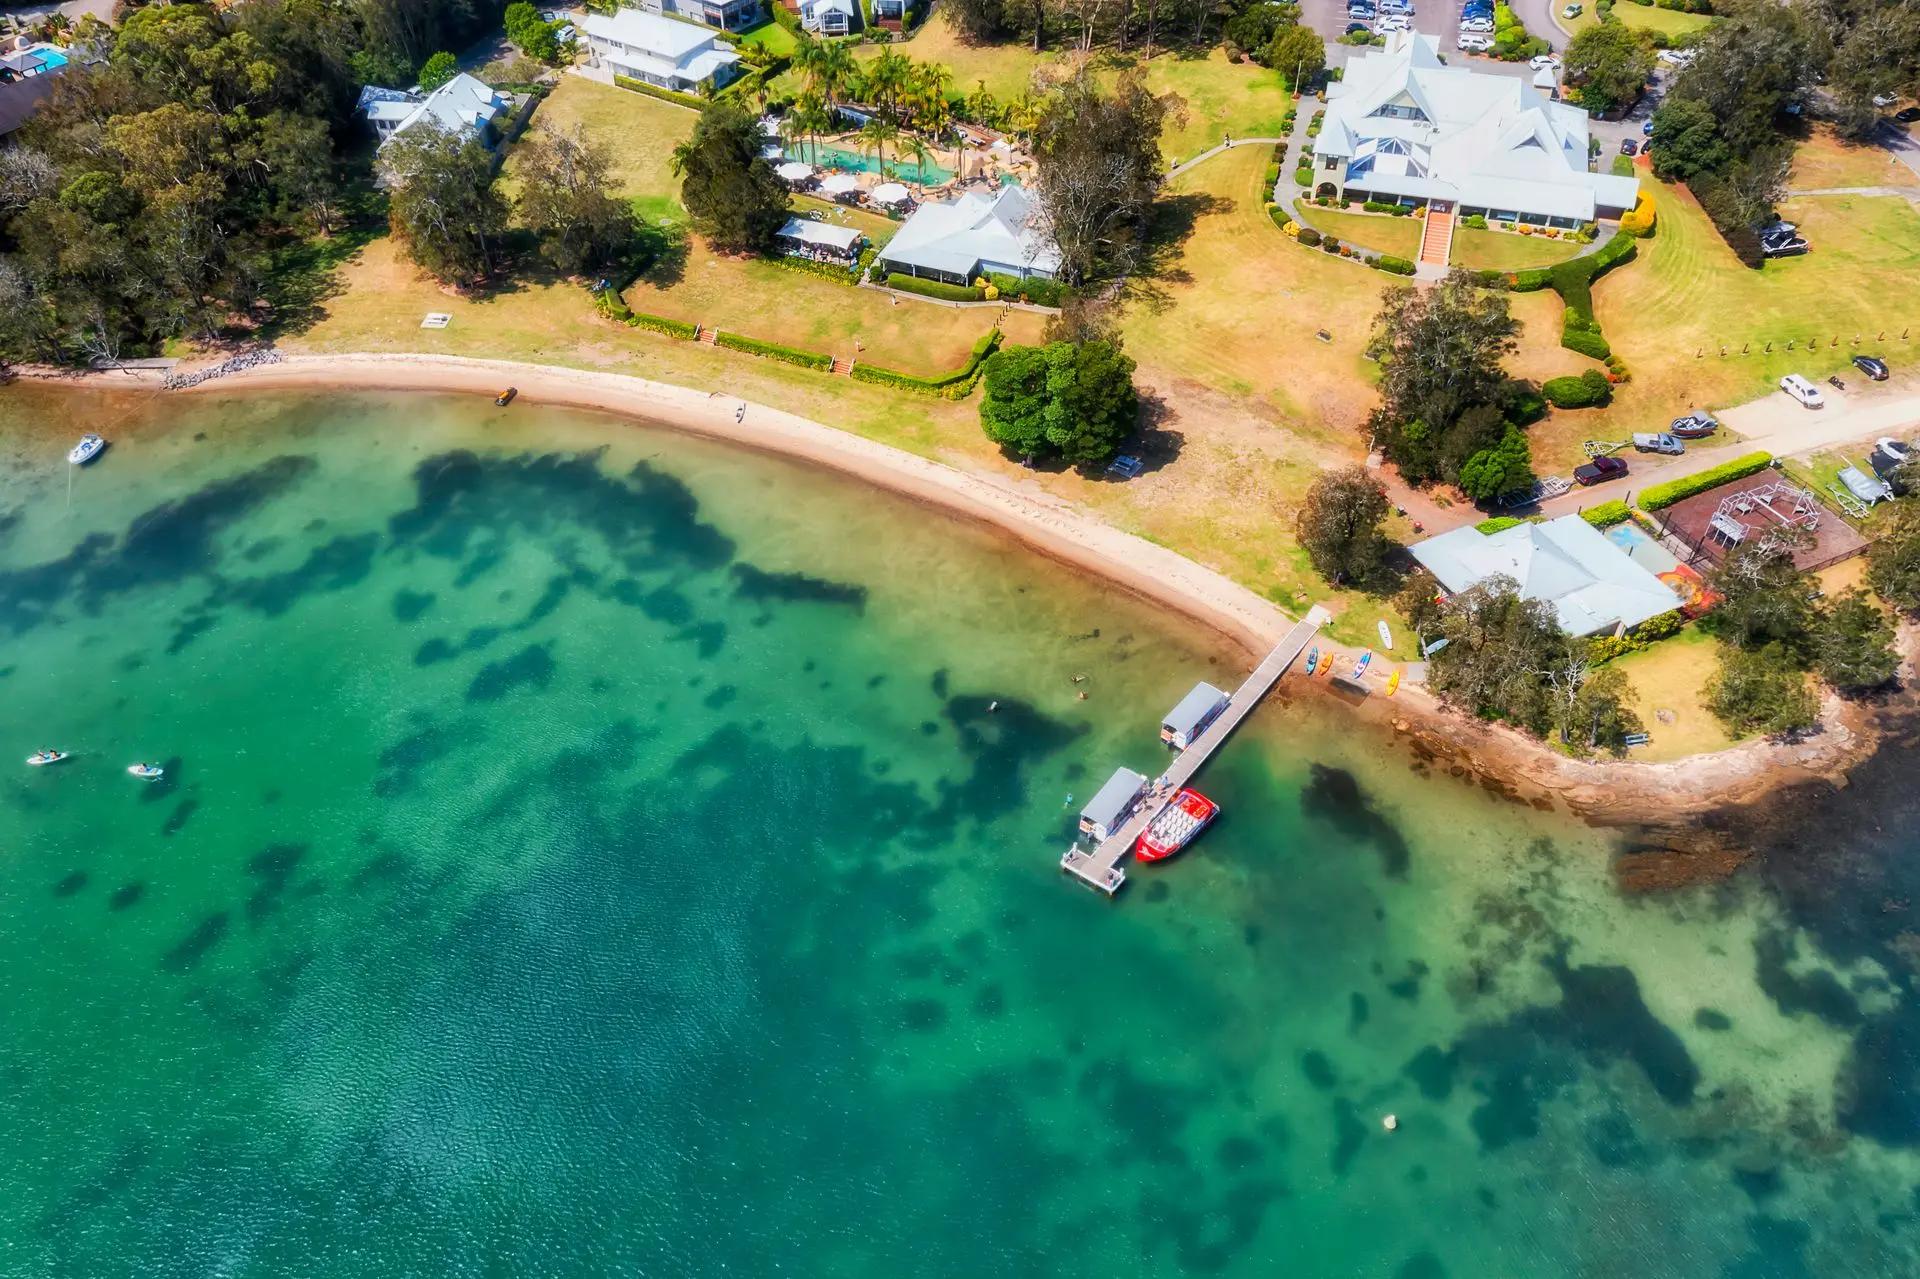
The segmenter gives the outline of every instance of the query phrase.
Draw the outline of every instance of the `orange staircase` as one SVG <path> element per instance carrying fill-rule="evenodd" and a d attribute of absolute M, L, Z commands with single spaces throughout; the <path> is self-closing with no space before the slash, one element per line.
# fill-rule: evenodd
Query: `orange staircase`
<path fill-rule="evenodd" d="M 833 355 L 830 372 L 834 375 L 850 376 L 854 366 L 853 360 Z"/>
<path fill-rule="evenodd" d="M 717 328 L 697 325 L 695 338 L 696 342 L 712 346 L 717 344 L 717 338 L 718 332 Z"/>
<path fill-rule="evenodd" d="M 1429 206 L 1422 235 L 1419 256 L 1419 262 L 1445 268 L 1449 261 L 1451 240 L 1455 220 L 1451 204 L 1447 202 L 1436 202 Z"/>

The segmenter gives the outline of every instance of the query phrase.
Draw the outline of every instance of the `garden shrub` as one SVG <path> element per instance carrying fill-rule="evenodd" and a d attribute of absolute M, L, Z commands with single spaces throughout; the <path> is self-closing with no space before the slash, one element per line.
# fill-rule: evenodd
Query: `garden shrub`
<path fill-rule="evenodd" d="M 1280 164 L 1272 163 L 1267 166 L 1263 176 L 1263 188 L 1270 190 L 1278 183 L 1280 172 Z"/>
<path fill-rule="evenodd" d="M 1342 252 L 1344 246 L 1334 237 L 1329 236 L 1323 238 L 1321 244 L 1322 251 L 1332 254 L 1338 254 Z"/>
<path fill-rule="evenodd" d="M 1702 472 L 1650 487 L 1639 496 L 1638 506 L 1647 511 L 1660 509 L 1723 484 L 1755 474 L 1772 465 L 1772 454 L 1762 451 L 1746 455 Z"/>
<path fill-rule="evenodd" d="M 1544 397 L 1558 409 L 1579 409 L 1603 405 L 1611 399 L 1611 384 L 1605 375 L 1596 370 L 1588 370 L 1580 375 L 1558 377 L 1547 380 L 1541 387 Z"/>
<path fill-rule="evenodd" d="M 1620 224 L 1621 232 L 1639 238 L 1647 238 L 1654 234 L 1657 220 L 1653 198 L 1644 190 L 1639 193 L 1634 209 L 1623 215 Z"/>
<path fill-rule="evenodd" d="M 646 329 L 684 340 L 694 340 L 697 335 L 697 325 L 639 312 L 629 312 L 624 322 L 631 327 Z"/>
<path fill-rule="evenodd" d="M 1497 269 L 1481 269 L 1471 272 L 1478 287 L 1492 290 L 1507 291 L 1509 287 L 1508 273 Z"/>
<path fill-rule="evenodd" d="M 664 89 L 636 79 L 615 75 L 612 80 L 616 86 L 697 110 L 703 110 L 707 104 L 705 100 L 695 96 Z"/>
<path fill-rule="evenodd" d="M 1292 220 L 1279 205 L 1270 203 L 1267 206 L 1267 214 L 1276 227 L 1284 231 Z"/>
<path fill-rule="evenodd" d="M 1303 226 L 1297 237 L 1300 244 L 1312 247 L 1320 245 L 1322 237 L 1318 231 L 1308 226 Z"/>
<path fill-rule="evenodd" d="M 984 291 L 974 287 L 952 285 L 937 281 L 925 280 L 893 272 L 886 277 L 887 286 L 897 290 L 948 301 L 975 301 L 984 300 Z"/>
<path fill-rule="evenodd" d="M 1486 535 L 1491 535 L 1520 525 L 1527 522 L 1522 518 L 1510 516 L 1492 517 L 1475 525 L 1477 531 Z"/>
<path fill-rule="evenodd" d="M 1512 292 L 1527 292 L 1536 291 L 1547 286 L 1549 282 L 1549 273 L 1547 268 L 1528 268 L 1511 273 L 1508 285 Z"/>
<path fill-rule="evenodd" d="M 1413 262 L 1403 258 L 1387 255 L 1383 255 L 1373 260 L 1372 265 L 1381 270 L 1404 276 L 1410 276 L 1415 274 L 1416 268 Z"/>
<path fill-rule="evenodd" d="M 1605 502 L 1581 512 L 1582 518 L 1595 528 L 1603 529 L 1630 520 L 1632 512 L 1623 500 L 1618 499 Z"/>
<path fill-rule="evenodd" d="M 1649 618 L 1622 636 L 1601 636 L 1589 640 L 1588 659 L 1591 664 L 1600 664 L 1626 654 L 1651 648 L 1655 643 L 1678 633 L 1686 623 L 1686 618 L 1678 609 Z"/>
<path fill-rule="evenodd" d="M 1486 229 L 1488 224 L 1485 216 L 1480 214 L 1465 216 L 1461 221 L 1462 226 L 1473 229 Z"/>
<path fill-rule="evenodd" d="M 762 260 L 786 269 L 851 286 L 857 284 L 860 277 L 860 269 L 856 266 L 811 260 L 807 258 L 780 254 L 765 255 Z"/>
<path fill-rule="evenodd" d="M 821 371 L 831 370 L 832 362 L 831 356 L 812 353 L 727 332 L 721 331 L 716 334 L 716 345 L 729 349 L 786 362 Z"/>
<path fill-rule="evenodd" d="M 1002 335 L 996 327 L 974 343 L 967 365 L 956 372 L 933 378 L 923 378 L 878 366 L 856 362 L 851 373 L 853 380 L 860 381 L 952 399 L 964 398 L 974 388 L 982 363 L 998 348 Z"/>
<path fill-rule="evenodd" d="M 1596 360 L 1607 361 L 1611 355 L 1610 345 L 1597 329 L 1575 328 L 1570 326 L 1563 329 L 1560 340 L 1562 347 Z"/>

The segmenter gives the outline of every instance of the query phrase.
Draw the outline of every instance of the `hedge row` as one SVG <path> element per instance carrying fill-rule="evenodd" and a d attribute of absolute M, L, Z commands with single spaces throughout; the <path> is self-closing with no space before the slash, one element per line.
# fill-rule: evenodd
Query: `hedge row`
<path fill-rule="evenodd" d="M 1611 358 L 1611 349 L 1601 332 L 1598 323 L 1589 316 L 1584 316 L 1572 306 L 1567 306 L 1563 312 L 1563 327 L 1560 340 L 1563 347 L 1603 362 Z"/>
<path fill-rule="evenodd" d="M 1639 507 L 1649 511 L 1663 508 L 1723 484 L 1752 475 L 1771 466 L 1772 454 L 1762 451 L 1746 455 L 1705 471 L 1651 487 L 1639 495 Z"/>
<path fill-rule="evenodd" d="M 850 286 L 857 284 L 860 277 L 860 268 L 856 265 L 817 261 L 802 257 L 777 254 L 764 256 L 763 260 L 788 270 L 806 274 Z"/>
<path fill-rule="evenodd" d="M 696 325 L 649 314 L 632 311 L 617 293 L 610 289 L 595 294 L 596 309 L 604 316 L 627 326 L 646 329 L 684 340 L 693 340 L 697 335 Z"/>
<path fill-rule="evenodd" d="M 1025 279 L 1002 273 L 989 273 L 988 278 L 1003 298 L 1024 298 L 1036 305 L 1055 307 L 1059 306 L 1070 290 L 1062 281 L 1033 277 Z"/>
<path fill-rule="evenodd" d="M 1491 535 L 1528 522 L 1518 517 L 1508 516 L 1492 517 L 1475 525 L 1476 531 L 1486 535 Z"/>
<path fill-rule="evenodd" d="M 1677 634 L 1686 625 L 1686 616 L 1679 610 L 1672 610 L 1651 618 L 1630 629 L 1624 636 L 1602 636 L 1589 640 L 1588 659 L 1591 664 L 1603 663 L 1626 654 L 1651 648 L 1654 643 Z"/>
<path fill-rule="evenodd" d="M 984 291 L 974 287 L 952 285 L 937 281 L 925 280 L 894 272 L 886 277 L 887 287 L 947 301 L 984 301 Z"/>
<path fill-rule="evenodd" d="M 1368 212 L 1389 214 L 1395 216 L 1410 216 L 1413 212 L 1413 206 L 1369 200 L 1363 203 L 1363 209 Z"/>
<path fill-rule="evenodd" d="M 665 89 L 627 77 L 615 75 L 613 79 L 616 86 L 697 110 L 703 110 L 707 104 L 707 100 L 696 96 Z"/>
<path fill-rule="evenodd" d="M 853 379 L 950 399 L 961 399 L 972 391 L 983 363 L 997 348 L 1002 336 L 997 327 L 984 335 L 974 344 L 967 364 L 959 371 L 936 378 L 921 378 L 881 367 L 856 362 L 851 375 Z"/>
<path fill-rule="evenodd" d="M 831 356 L 816 354 L 723 331 L 716 334 L 716 344 L 722 347 L 755 355 L 783 361 L 819 371 L 829 371 L 833 365 Z"/>
<path fill-rule="evenodd" d="M 1371 264 L 1378 269 L 1391 273 L 1407 276 L 1415 275 L 1416 269 L 1415 264 L 1407 259 L 1386 255 L 1382 255 L 1372 260 Z"/>
<path fill-rule="evenodd" d="M 1630 520 L 1632 512 L 1624 501 L 1615 499 L 1580 512 L 1583 519 L 1595 528 L 1603 529 Z"/>

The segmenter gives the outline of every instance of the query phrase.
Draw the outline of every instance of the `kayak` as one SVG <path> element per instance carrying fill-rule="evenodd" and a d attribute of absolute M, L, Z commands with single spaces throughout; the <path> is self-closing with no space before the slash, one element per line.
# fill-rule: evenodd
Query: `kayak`
<path fill-rule="evenodd" d="M 1329 653 L 1322 662 L 1321 669 L 1321 675 L 1325 677 L 1331 677 L 1335 663 L 1335 654 Z"/>
<path fill-rule="evenodd" d="M 1372 651 L 1368 650 L 1357 663 L 1350 678 L 1354 681 L 1359 681 L 1368 667 L 1373 656 Z"/>
<path fill-rule="evenodd" d="M 153 780 L 164 776 L 164 769 L 142 763 L 136 763 L 127 769 L 128 773 L 144 780 Z"/>
<path fill-rule="evenodd" d="M 1402 674 L 1401 670 L 1395 670 L 1389 680 L 1386 687 L 1386 692 L 1388 696 L 1392 696 L 1400 685 Z"/>
<path fill-rule="evenodd" d="M 1319 653 L 1316 646 L 1310 653 L 1305 668 L 1305 673 L 1307 677 L 1312 677 L 1315 673 L 1319 660 Z"/>
<path fill-rule="evenodd" d="M 45 750 L 36 753 L 26 759 L 26 765 L 31 766 L 44 766 L 60 762 L 69 758 L 69 752 Z"/>
<path fill-rule="evenodd" d="M 1391 651 L 1393 647 L 1393 641 L 1391 632 L 1385 620 L 1380 620 L 1376 625 L 1383 649 Z"/>

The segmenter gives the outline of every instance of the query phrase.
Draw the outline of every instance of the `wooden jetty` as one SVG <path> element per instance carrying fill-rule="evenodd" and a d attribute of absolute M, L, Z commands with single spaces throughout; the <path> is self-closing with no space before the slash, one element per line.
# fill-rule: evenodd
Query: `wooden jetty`
<path fill-rule="evenodd" d="M 1309 645 L 1331 616 L 1317 605 L 1289 631 L 1232 695 L 1228 705 L 1187 749 L 1180 753 L 1162 775 L 1159 783 L 1120 828 L 1092 849 L 1083 848 L 1077 840 L 1061 858 L 1062 870 L 1112 897 L 1127 879 L 1123 864 L 1148 826 L 1258 704 Z"/>

